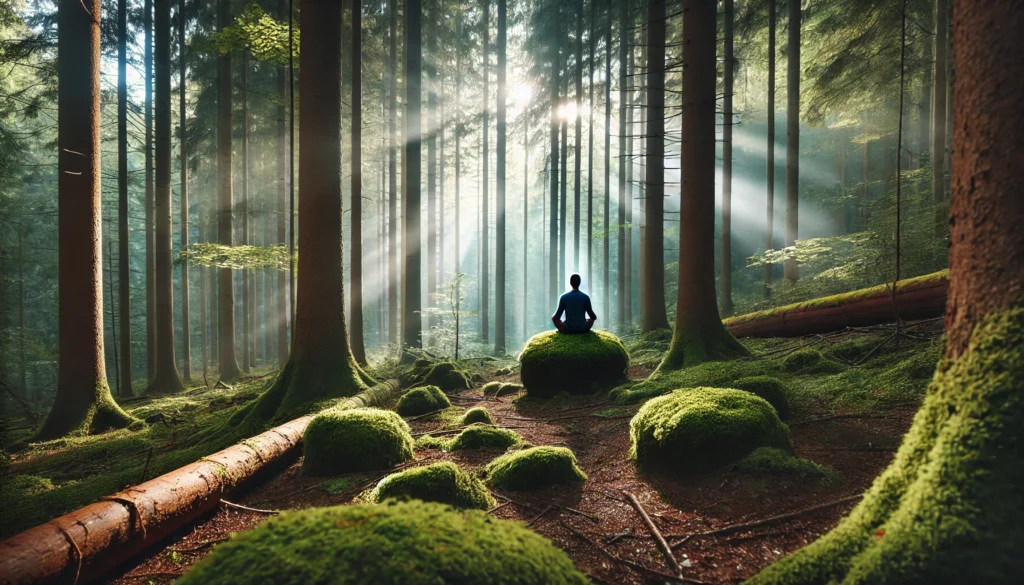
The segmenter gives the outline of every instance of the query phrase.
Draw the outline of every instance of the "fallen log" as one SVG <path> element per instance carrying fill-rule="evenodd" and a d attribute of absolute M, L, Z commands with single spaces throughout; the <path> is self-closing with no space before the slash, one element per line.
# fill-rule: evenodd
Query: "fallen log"
<path fill-rule="evenodd" d="M 895 317 L 891 283 L 878 286 L 725 319 L 723 323 L 730 332 L 737 337 L 792 337 L 837 331 L 850 327 L 861 327 L 893 322 Z M 939 317 L 944 314 L 948 283 L 948 270 L 898 282 L 896 289 L 895 309 L 901 320 L 915 320 Z"/>
<path fill-rule="evenodd" d="M 102 576 L 142 551 L 216 507 L 225 496 L 263 471 L 273 468 L 298 455 L 303 432 L 315 415 L 305 415 L 154 479 L 104 498 L 100 501 L 35 527 L 0 543 L 0 583 L 16 585 L 35 583 L 73 583 L 86 582 Z M 339 409 L 378 405 L 401 393 L 399 380 L 390 380 L 340 402 Z"/>

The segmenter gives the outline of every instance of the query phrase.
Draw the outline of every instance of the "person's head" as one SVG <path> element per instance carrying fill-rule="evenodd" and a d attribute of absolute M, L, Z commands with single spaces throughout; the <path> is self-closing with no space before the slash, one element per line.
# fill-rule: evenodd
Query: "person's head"
<path fill-rule="evenodd" d="M 581 283 L 581 278 L 579 274 L 572 274 L 569 281 L 571 286 L 574 290 L 578 289 Z"/>

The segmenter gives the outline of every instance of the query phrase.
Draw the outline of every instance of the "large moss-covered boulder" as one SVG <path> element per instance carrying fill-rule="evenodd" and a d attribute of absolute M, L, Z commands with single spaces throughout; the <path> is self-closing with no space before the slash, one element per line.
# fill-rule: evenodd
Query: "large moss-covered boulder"
<path fill-rule="evenodd" d="M 762 398 L 743 390 L 701 387 L 681 390 L 648 401 L 633 418 L 630 425 L 631 447 L 630 455 L 643 466 L 655 466 L 674 473 L 697 472 L 732 463 L 742 458 L 759 447 L 774 447 L 792 452 L 788 429 L 780 420 L 774 407 Z"/>
<path fill-rule="evenodd" d="M 567 484 L 583 482 L 587 479 L 586 474 L 578 467 L 574 453 L 569 449 L 562 447 L 543 446 L 525 449 L 508 453 L 496 459 L 486 466 L 484 471 L 487 485 L 498 488 L 519 491 L 539 489 L 558 484 Z"/>
<path fill-rule="evenodd" d="M 379 503 L 387 499 L 414 499 L 445 504 L 460 508 L 487 510 L 495 504 L 494 499 L 480 480 L 468 474 L 452 462 L 447 461 L 403 471 L 387 476 L 373 489 L 368 498 L 371 502 Z"/>
<path fill-rule="evenodd" d="M 411 459 L 413 455 L 413 442 L 408 424 L 395 412 L 371 408 L 345 410 L 331 409 L 318 414 L 305 430 L 303 441 L 303 472 L 312 475 L 332 475 L 362 471 L 385 469 Z"/>
<path fill-rule="evenodd" d="M 586 585 L 588 581 L 563 551 L 544 538 L 515 522 L 497 520 L 478 510 L 456 510 L 441 504 L 412 501 L 319 508 L 283 513 L 252 530 L 242 532 L 214 548 L 211 554 L 194 565 L 178 582 L 183 585 L 250 585 L 258 582 L 279 585 L 475 584 L 508 585 Z"/>
<path fill-rule="evenodd" d="M 752 376 L 739 379 L 730 384 L 730 387 L 750 392 L 768 401 L 775 409 L 782 421 L 790 420 L 791 412 L 788 399 L 788 389 L 779 379 L 769 376 Z"/>
<path fill-rule="evenodd" d="M 436 386 L 446 392 L 451 392 L 468 389 L 472 387 L 472 383 L 469 376 L 454 362 L 438 362 L 431 367 L 426 373 L 423 378 L 423 384 Z"/>
<path fill-rule="evenodd" d="M 403 416 L 416 416 L 438 411 L 452 406 L 449 399 L 437 386 L 425 386 L 412 389 L 402 396 L 396 407 L 396 411 Z"/>
<path fill-rule="evenodd" d="M 528 341 L 519 357 L 521 379 L 528 396 L 551 397 L 563 391 L 575 394 L 591 393 L 616 386 L 626 381 L 629 356 L 621 341 L 614 335 L 605 331 L 592 331 L 581 334 L 561 334 L 554 330 L 536 335 Z"/>

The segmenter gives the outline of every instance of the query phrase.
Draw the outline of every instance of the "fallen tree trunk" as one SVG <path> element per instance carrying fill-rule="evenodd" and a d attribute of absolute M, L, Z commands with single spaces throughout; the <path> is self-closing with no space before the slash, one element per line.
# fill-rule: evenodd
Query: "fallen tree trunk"
<path fill-rule="evenodd" d="M 104 498 L 100 501 L 26 531 L 0 543 L 0 584 L 63 583 L 85 582 L 102 576 L 142 551 L 211 510 L 230 492 L 260 473 L 297 456 L 304 431 L 314 415 L 305 415 L 154 479 Z M 398 380 L 389 380 L 341 402 L 338 407 L 345 408 L 379 405 L 400 393 L 401 385 Z"/>
<path fill-rule="evenodd" d="M 843 330 L 848 327 L 860 327 L 894 322 L 897 311 L 901 320 L 914 320 L 940 317 L 944 313 L 948 284 L 948 270 L 899 282 L 894 306 L 891 285 L 887 284 L 735 317 L 724 320 L 725 327 L 736 337 L 792 337 Z"/>

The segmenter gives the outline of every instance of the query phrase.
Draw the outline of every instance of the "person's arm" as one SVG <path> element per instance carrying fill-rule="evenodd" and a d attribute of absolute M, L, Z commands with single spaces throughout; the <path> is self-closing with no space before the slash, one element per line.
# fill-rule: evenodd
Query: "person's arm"
<path fill-rule="evenodd" d="M 562 317 L 565 311 L 564 299 L 560 298 L 555 314 L 551 318 L 552 322 L 558 331 L 563 332 L 565 331 L 563 322 L 562 321 Z"/>
<path fill-rule="evenodd" d="M 587 297 L 585 310 L 589 317 L 589 321 L 592 322 L 597 320 L 597 317 L 594 311 L 593 311 L 591 299 Z"/>

